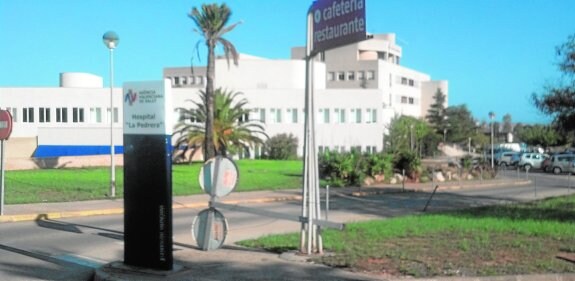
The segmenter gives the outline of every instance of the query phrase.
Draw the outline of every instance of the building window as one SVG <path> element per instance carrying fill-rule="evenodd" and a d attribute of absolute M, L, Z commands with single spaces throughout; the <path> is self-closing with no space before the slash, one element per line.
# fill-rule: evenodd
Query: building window
<path fill-rule="evenodd" d="M 179 86 L 180 84 L 180 77 L 174 77 L 174 86 Z"/>
<path fill-rule="evenodd" d="M 50 108 L 46 108 L 40 107 L 39 110 L 39 122 L 41 123 L 45 123 L 43 122 L 49 123 L 51 120 L 50 115 Z"/>
<path fill-rule="evenodd" d="M 102 112 L 101 108 L 90 108 L 90 121 L 93 123 L 102 123 Z"/>
<path fill-rule="evenodd" d="M 23 108 L 22 121 L 26 123 L 33 123 L 34 121 L 34 111 L 33 107 L 29 107 L 27 108 Z"/>
<path fill-rule="evenodd" d="M 334 81 L 335 79 L 335 72 L 328 72 L 328 77 L 327 75 L 328 81 Z"/>
<path fill-rule="evenodd" d="M 338 80 L 340 81 L 344 81 L 345 79 L 345 72 L 341 71 L 342 72 L 338 72 Z"/>
<path fill-rule="evenodd" d="M 119 121 L 119 109 L 116 107 L 114 107 L 114 123 L 118 123 Z M 83 108 L 82 110 L 82 115 L 83 113 Z M 81 122 L 83 122 L 82 120 Z"/>
<path fill-rule="evenodd" d="M 375 71 L 371 70 L 367 72 L 367 80 L 374 80 L 375 78 Z"/>
<path fill-rule="evenodd" d="M 402 104 L 406 104 L 407 102 L 407 97 L 406 96 L 402 96 L 401 98 L 401 102 Z"/>
<path fill-rule="evenodd" d="M 12 120 L 13 122 L 17 122 L 17 118 L 18 114 L 17 115 L 17 110 L 16 108 L 6 107 L 6 111 L 9 111 L 10 112 L 12 116 Z"/>
<path fill-rule="evenodd" d="M 266 122 L 265 109 L 263 108 L 255 108 L 254 110 L 253 108 L 251 115 L 250 120 L 256 120 L 261 122 L 264 123 Z"/>
<path fill-rule="evenodd" d="M 282 122 L 281 113 L 281 109 L 277 108 L 272 108 L 270 111 L 271 119 L 271 123 L 280 123 Z"/>
<path fill-rule="evenodd" d="M 410 87 L 411 85 L 413 87 L 415 84 L 413 79 L 409 79 L 408 83 Z"/>
<path fill-rule="evenodd" d="M 196 84 L 200 84 L 203 85 L 204 83 L 203 76 L 197 76 L 196 80 Z"/>
<path fill-rule="evenodd" d="M 73 110 L 73 123 L 83 123 L 84 121 L 84 108 L 80 108 L 74 107 Z"/>
<path fill-rule="evenodd" d="M 365 80 L 365 71 L 358 71 L 357 76 L 358 76 L 358 80 Z"/>
<path fill-rule="evenodd" d="M 351 81 L 355 80 L 355 72 L 353 71 L 348 71 L 347 74 L 347 80 Z"/>
<path fill-rule="evenodd" d="M 336 108 L 335 111 L 336 123 L 344 123 L 346 122 L 346 118 L 345 109 L 341 108 Z"/>
<path fill-rule="evenodd" d="M 56 122 L 61 123 L 67 123 L 67 108 L 56 108 Z"/>
<path fill-rule="evenodd" d="M 408 103 L 410 104 L 414 104 L 414 98 L 410 97 L 408 99 Z"/>
<path fill-rule="evenodd" d="M 401 77 L 401 83 L 402 85 L 406 85 L 409 83 L 407 81 L 409 80 L 405 77 Z"/>
<path fill-rule="evenodd" d="M 362 121 L 362 110 L 359 108 L 354 109 L 356 110 L 352 109 L 352 112 L 355 112 L 355 123 L 360 124 Z"/>
<path fill-rule="evenodd" d="M 324 124 L 330 123 L 330 112 L 329 108 L 324 108 L 319 110 L 320 115 L 320 119 L 322 123 L 326 123 Z"/>
<path fill-rule="evenodd" d="M 369 123 L 376 123 L 377 121 L 377 109 L 373 108 L 371 109 L 367 109 L 366 116 L 366 122 Z"/>
<path fill-rule="evenodd" d="M 296 123 L 298 123 L 298 112 L 297 108 L 293 108 L 291 109 L 287 109 L 289 115 L 290 113 L 291 117 L 291 122 L 295 124 Z"/>

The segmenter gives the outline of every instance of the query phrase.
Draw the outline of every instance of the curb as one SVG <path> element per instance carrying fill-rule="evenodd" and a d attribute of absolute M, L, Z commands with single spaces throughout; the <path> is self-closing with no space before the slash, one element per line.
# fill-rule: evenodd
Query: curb
<path fill-rule="evenodd" d="M 116 215 L 125 213 L 123 208 L 111 208 L 109 209 L 101 209 L 91 210 L 73 211 L 53 212 L 29 214 L 9 215 L 0 216 L 0 223 L 31 221 L 42 219 L 56 219 L 88 216 L 109 215 Z M 228 200 L 222 201 L 222 203 L 231 204 L 263 203 L 287 201 L 301 200 L 302 196 L 296 195 L 298 196 L 272 197 L 267 197 L 243 200 Z M 174 209 L 197 208 L 206 208 L 209 206 L 209 202 L 181 203 L 174 202 L 171 207 Z"/>

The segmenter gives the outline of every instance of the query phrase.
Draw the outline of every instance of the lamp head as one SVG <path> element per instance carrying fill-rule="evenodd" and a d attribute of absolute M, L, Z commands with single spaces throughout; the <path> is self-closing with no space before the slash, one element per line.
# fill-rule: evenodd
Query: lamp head
<path fill-rule="evenodd" d="M 108 31 L 103 35 L 102 39 L 107 48 L 111 49 L 115 49 L 119 43 L 119 36 L 113 31 Z"/>

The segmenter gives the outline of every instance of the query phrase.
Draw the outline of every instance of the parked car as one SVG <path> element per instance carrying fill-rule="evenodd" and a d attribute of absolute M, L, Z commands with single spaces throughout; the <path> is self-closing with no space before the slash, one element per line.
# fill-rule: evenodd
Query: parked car
<path fill-rule="evenodd" d="M 523 153 L 520 158 L 520 160 L 518 164 L 518 166 L 526 170 L 531 169 L 542 169 L 542 167 L 543 161 L 549 157 L 548 155 L 540 153 Z"/>
<path fill-rule="evenodd" d="M 502 167 L 510 166 L 514 166 L 518 164 L 520 160 L 520 157 L 521 153 L 519 152 L 504 152 L 498 160 L 498 165 Z"/>
<path fill-rule="evenodd" d="M 548 169 L 553 172 L 553 173 L 558 174 L 565 172 L 570 172 L 572 164 L 572 163 L 575 159 L 575 154 L 557 154 L 553 156 L 552 155 L 550 165 Z"/>

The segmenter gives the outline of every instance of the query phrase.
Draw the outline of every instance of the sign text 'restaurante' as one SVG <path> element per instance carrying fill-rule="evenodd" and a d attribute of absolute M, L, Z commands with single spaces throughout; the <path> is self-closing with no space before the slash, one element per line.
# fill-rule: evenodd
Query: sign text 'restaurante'
<path fill-rule="evenodd" d="M 321 51 L 338 46 L 355 42 L 365 39 L 366 30 L 365 23 L 365 4 L 364 0 L 320 0 L 312 7 L 313 13 L 313 46 L 314 51 Z"/>

